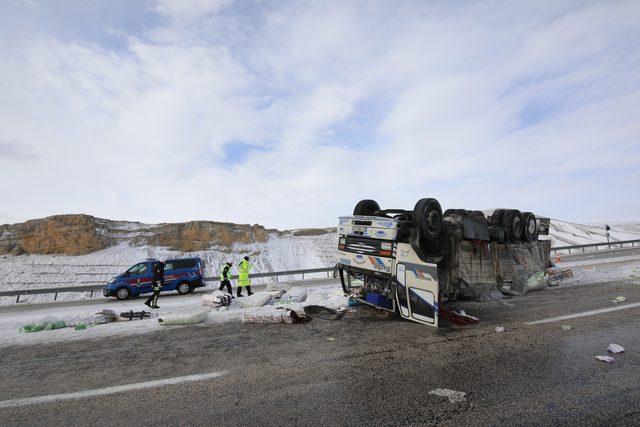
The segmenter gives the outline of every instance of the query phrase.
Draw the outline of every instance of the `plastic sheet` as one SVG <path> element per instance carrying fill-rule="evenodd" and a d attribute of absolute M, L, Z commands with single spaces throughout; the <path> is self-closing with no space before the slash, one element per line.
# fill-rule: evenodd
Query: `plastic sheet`
<path fill-rule="evenodd" d="M 207 306 L 218 307 L 227 306 L 231 304 L 232 299 L 231 295 L 225 292 L 218 290 L 216 290 L 209 294 L 202 295 L 201 298 L 203 305 Z"/>

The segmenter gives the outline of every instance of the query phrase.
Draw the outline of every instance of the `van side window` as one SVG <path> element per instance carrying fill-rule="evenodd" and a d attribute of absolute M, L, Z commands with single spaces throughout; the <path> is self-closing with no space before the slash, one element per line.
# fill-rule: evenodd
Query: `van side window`
<path fill-rule="evenodd" d="M 172 262 L 173 266 L 173 269 L 181 269 L 194 268 L 196 267 L 196 263 L 195 259 L 189 259 L 185 260 L 177 260 Z"/>
<path fill-rule="evenodd" d="M 165 265 L 164 270 L 173 270 L 175 267 L 173 262 L 166 262 Z"/>
<path fill-rule="evenodd" d="M 128 274 L 135 275 L 144 274 L 147 270 L 147 264 L 145 263 L 141 263 L 135 265 L 128 270 L 127 271 Z"/>

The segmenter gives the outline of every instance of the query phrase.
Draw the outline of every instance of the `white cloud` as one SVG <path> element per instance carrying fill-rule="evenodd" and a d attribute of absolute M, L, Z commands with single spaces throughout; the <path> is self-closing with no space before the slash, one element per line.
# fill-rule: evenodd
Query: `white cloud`
<path fill-rule="evenodd" d="M 34 153 L 28 160 L 4 156 L 0 179 L 7 183 L 0 190 L 8 217 L 27 218 L 65 212 L 85 212 L 104 217 L 154 221 L 208 219 L 286 227 L 331 225 L 361 198 L 374 197 L 387 207 L 411 207 L 419 197 L 438 196 L 444 208 L 510 206 L 577 221 L 632 219 L 639 217 L 640 126 L 634 116 L 640 106 L 640 37 L 638 3 L 509 3 L 458 4 L 359 2 L 263 3 L 251 4 L 196 0 L 188 2 L 159 1 L 150 6 L 162 19 L 139 31 L 110 27 L 108 31 L 122 46 L 75 37 L 58 38 L 55 31 L 13 34 L 12 42 L 0 48 L 7 65 L 0 70 L 0 141 L 18 141 Z M 225 158 L 225 144 L 240 142 L 257 147 L 232 160 Z"/>

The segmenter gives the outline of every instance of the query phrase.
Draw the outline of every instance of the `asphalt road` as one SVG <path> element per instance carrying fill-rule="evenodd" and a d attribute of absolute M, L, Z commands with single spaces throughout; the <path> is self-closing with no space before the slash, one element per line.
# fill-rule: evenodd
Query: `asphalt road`
<path fill-rule="evenodd" d="M 365 306 L 335 322 L 317 318 L 304 325 L 244 325 L 236 322 L 213 326 L 176 327 L 144 335 L 6 348 L 0 349 L 0 425 L 94 425 L 99 424 L 168 425 L 364 425 L 464 425 L 585 425 L 638 424 L 640 420 L 640 322 L 639 307 L 531 326 L 525 322 L 616 306 L 610 299 L 621 294 L 627 298 L 624 304 L 640 302 L 640 286 L 629 283 L 610 283 L 546 290 L 511 299 L 487 303 L 465 303 L 462 307 L 482 320 L 478 325 L 435 329 L 394 318 L 389 319 Z M 2 408 L 6 400 L 91 390 L 190 375 L 220 373 L 217 377 L 198 381 L 45 403 L 28 403 L 23 406 Z M 607 344 L 618 343 L 626 348 L 611 365 L 595 360 L 594 355 L 605 355 Z M 454 403 L 428 392 L 440 387 L 465 392 L 466 402 Z M 502 334 L 494 331 L 499 324 L 507 329 Z M 572 329 L 564 332 L 560 325 L 572 325 Z"/>

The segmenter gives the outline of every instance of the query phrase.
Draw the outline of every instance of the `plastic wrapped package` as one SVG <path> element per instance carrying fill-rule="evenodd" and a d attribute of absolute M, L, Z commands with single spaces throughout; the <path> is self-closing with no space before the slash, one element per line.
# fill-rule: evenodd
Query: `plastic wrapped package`
<path fill-rule="evenodd" d="M 299 286 L 294 286 L 283 295 L 280 299 L 279 304 L 284 304 L 299 303 L 304 302 L 307 297 L 307 290 Z"/>
<path fill-rule="evenodd" d="M 262 291 L 258 292 L 254 292 L 251 296 L 237 299 L 239 305 L 244 308 L 259 307 L 264 306 L 268 302 L 271 297 L 276 296 L 278 297 L 282 295 L 282 291 Z"/>
<path fill-rule="evenodd" d="M 209 308 L 204 308 L 204 309 L 184 311 L 171 313 L 158 317 L 158 321 L 162 326 L 173 325 L 179 325 L 196 324 L 201 322 L 205 320 L 208 316 L 210 312 Z"/>

